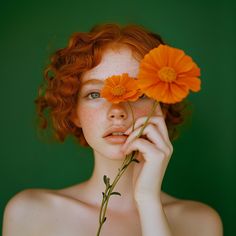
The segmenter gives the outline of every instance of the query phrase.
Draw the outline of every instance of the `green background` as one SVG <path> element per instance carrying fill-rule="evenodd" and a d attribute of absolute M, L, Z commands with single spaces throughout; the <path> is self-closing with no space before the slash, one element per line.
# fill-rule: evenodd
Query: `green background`
<path fill-rule="evenodd" d="M 14 1 L 2 1 L 0 9 L 0 32 L 1 87 L 0 100 L 1 108 L 0 123 L 1 127 L 0 144 L 0 176 L 1 186 L 0 195 L 1 223 L 4 208 L 8 200 L 19 191 L 30 188 L 48 188 L 53 189 L 62 188 L 85 180 L 91 175 L 93 164 L 92 153 L 89 149 L 78 147 L 70 137 L 62 144 L 44 142 L 37 137 L 35 126 L 35 110 L 33 101 L 37 94 L 37 88 L 42 80 L 42 71 L 48 61 L 49 55 L 58 48 L 65 46 L 70 35 L 76 31 L 88 31 L 94 24 L 103 23 L 133 23 L 140 24 L 160 34 L 167 42 L 176 47 L 181 48 L 188 54 L 192 56 L 201 68 L 202 89 L 200 93 L 190 94 L 189 99 L 193 104 L 193 116 L 187 127 L 183 130 L 180 139 L 174 142 L 174 153 L 170 162 L 164 179 L 163 190 L 176 197 L 204 202 L 217 210 L 223 220 L 225 235 L 235 235 L 236 231 L 235 227 L 236 193 L 235 177 L 236 157 L 233 134 L 235 134 L 235 85 L 236 25 L 236 8 L 232 1 L 177 1 L 172 0 L 120 1 L 66 1 Z"/>

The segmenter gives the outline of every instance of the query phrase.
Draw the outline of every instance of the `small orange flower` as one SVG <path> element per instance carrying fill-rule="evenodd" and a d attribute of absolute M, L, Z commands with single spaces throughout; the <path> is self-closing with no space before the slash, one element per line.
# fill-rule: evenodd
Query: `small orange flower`
<path fill-rule="evenodd" d="M 200 76 L 200 70 L 196 64 L 191 57 L 185 54 L 183 50 L 182 50 L 165 45 L 159 45 L 158 47 L 153 49 L 147 54 L 144 57 L 140 64 L 140 68 L 138 76 L 138 86 L 147 96 L 152 98 L 160 102 L 166 103 L 170 103 L 168 104 L 179 102 L 187 96 L 190 90 L 196 92 L 200 90 L 201 81 L 198 77 Z"/>
<path fill-rule="evenodd" d="M 138 87 L 137 82 L 138 81 L 131 77 L 126 73 L 125 73 L 121 75 L 114 75 L 106 79 L 105 82 L 103 89 L 101 91 L 101 96 L 105 98 L 112 103 L 116 103 L 128 101 L 134 101 L 138 99 L 142 94 L 142 93 Z"/>

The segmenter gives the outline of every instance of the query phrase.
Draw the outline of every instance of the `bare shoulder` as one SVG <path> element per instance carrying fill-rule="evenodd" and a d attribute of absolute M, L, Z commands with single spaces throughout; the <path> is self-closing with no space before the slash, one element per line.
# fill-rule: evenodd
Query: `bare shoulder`
<path fill-rule="evenodd" d="M 175 209 L 175 219 L 173 224 L 174 230 L 177 234 L 182 236 L 186 235 L 197 236 L 223 236 L 223 224 L 220 217 L 219 213 L 215 209 L 208 205 L 204 203 L 191 200 L 183 200 L 177 199 L 173 205 L 173 209 Z"/>
<path fill-rule="evenodd" d="M 31 206 L 29 205 L 37 203 L 39 204 L 45 202 L 47 194 L 51 191 L 49 191 L 42 189 L 26 189 L 19 192 L 10 199 L 7 204 L 5 208 L 5 211 L 9 211 L 20 212 L 25 209 L 26 206 Z"/>
<path fill-rule="evenodd" d="M 49 195 L 50 191 L 47 191 L 43 189 L 25 189 L 15 195 L 8 201 L 6 206 L 4 210 L 3 223 L 3 236 L 14 235 L 29 235 L 30 230 L 34 228 L 36 231 L 37 224 L 34 222 L 44 222 L 45 218 L 45 214 L 42 214 L 51 204 L 49 200 L 50 199 Z"/>

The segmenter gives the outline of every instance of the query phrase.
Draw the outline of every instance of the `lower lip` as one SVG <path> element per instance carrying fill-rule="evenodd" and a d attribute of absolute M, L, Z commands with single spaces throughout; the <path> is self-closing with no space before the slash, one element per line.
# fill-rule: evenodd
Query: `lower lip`
<path fill-rule="evenodd" d="M 114 144 L 121 144 L 125 142 L 127 138 L 127 136 L 123 136 L 125 135 L 121 136 L 108 136 L 104 138 L 107 142 Z"/>

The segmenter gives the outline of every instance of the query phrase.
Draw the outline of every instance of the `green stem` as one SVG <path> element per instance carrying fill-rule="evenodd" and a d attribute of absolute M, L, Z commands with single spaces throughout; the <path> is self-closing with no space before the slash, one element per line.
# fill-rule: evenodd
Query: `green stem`
<path fill-rule="evenodd" d="M 105 215 L 107 208 L 108 202 L 111 195 L 112 191 L 120 178 L 131 162 L 132 159 L 135 154 L 133 151 L 132 153 L 126 156 L 125 160 L 122 165 L 117 175 L 112 184 L 111 183 L 109 190 L 106 186 L 106 190 L 104 194 L 100 210 L 99 219 L 99 227 L 96 235 L 99 236 L 101 231 L 101 228 L 104 223 Z M 108 194 L 107 192 L 108 189 Z"/>
<path fill-rule="evenodd" d="M 142 127 L 142 128 L 137 136 L 138 139 L 141 135 L 142 135 L 143 131 L 147 124 L 149 120 L 153 114 L 158 104 L 158 101 L 155 100 L 151 111 Z"/>
<path fill-rule="evenodd" d="M 101 231 L 102 226 L 104 223 L 105 216 L 109 200 L 112 192 L 122 175 L 128 167 L 129 165 L 133 160 L 136 153 L 138 153 L 138 151 L 134 151 L 130 154 L 125 156 L 127 157 L 125 159 L 122 164 L 122 165 L 117 174 L 112 184 L 108 186 L 107 185 L 104 193 L 102 202 L 99 215 L 99 227 L 96 236 L 99 236 Z M 138 138 L 142 135 L 143 131 L 147 124 L 149 120 L 153 114 L 158 104 L 159 103 L 155 100 L 151 111 L 146 120 L 144 124 L 137 137 Z M 132 130 L 134 130 L 134 116 L 132 108 L 130 104 L 128 103 L 131 109 L 132 113 L 133 123 Z"/>

